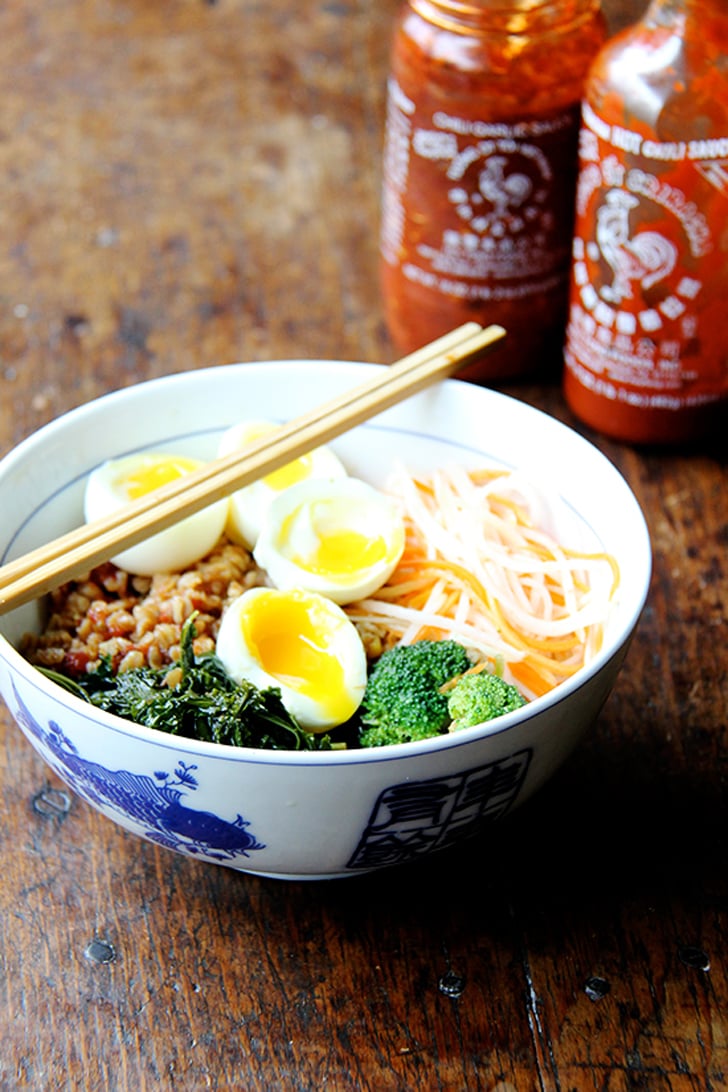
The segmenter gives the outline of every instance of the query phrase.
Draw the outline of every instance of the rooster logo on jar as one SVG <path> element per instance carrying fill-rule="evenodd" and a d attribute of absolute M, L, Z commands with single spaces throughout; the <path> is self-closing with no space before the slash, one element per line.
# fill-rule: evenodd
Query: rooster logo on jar
<path fill-rule="evenodd" d="M 502 235 L 509 231 L 517 232 L 523 229 L 525 223 L 519 214 L 533 193 L 534 185 L 528 175 L 516 170 L 507 171 L 508 159 L 501 155 L 489 156 L 477 177 L 477 189 L 473 194 L 461 187 L 452 189 L 449 195 L 462 219 L 467 220 L 472 228 L 481 233 L 489 231 L 495 236 Z M 479 206 L 490 206 L 489 210 L 478 211 Z"/>

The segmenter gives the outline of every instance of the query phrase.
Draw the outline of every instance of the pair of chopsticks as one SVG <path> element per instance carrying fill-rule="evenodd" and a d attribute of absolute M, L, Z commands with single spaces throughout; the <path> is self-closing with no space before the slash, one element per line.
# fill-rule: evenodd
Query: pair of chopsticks
<path fill-rule="evenodd" d="M 0 568 L 0 614 L 13 609 L 83 574 L 124 550 L 264 476 L 437 381 L 451 375 L 497 345 L 506 333 L 500 325 L 484 328 L 475 322 L 463 325 L 392 365 L 383 367 L 373 379 L 286 423 L 275 434 L 250 443 L 245 449 L 210 462 L 195 471 L 144 496 L 101 519 L 92 521 L 13 561 Z"/>

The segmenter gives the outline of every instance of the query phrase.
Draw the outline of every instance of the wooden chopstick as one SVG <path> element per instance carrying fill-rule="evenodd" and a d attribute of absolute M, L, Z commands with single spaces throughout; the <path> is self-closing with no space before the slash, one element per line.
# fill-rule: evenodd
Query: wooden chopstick
<path fill-rule="evenodd" d="M 133 503 L 112 513 L 102 520 L 89 522 L 0 568 L 0 590 L 14 580 L 88 542 L 98 540 L 99 534 L 127 524 L 130 518 L 153 512 L 159 517 L 162 503 L 178 498 L 181 492 L 188 495 L 188 491 L 226 471 L 227 467 L 245 472 L 243 463 L 258 456 L 270 455 L 272 462 L 258 476 L 271 472 L 305 451 L 288 455 L 288 444 L 301 437 L 303 430 L 347 412 L 371 393 L 376 398 L 385 393 L 391 385 L 399 387 L 403 377 L 416 376 L 420 368 L 436 367 L 440 356 L 467 347 L 471 337 L 479 338 L 483 329 L 475 323 L 469 323 L 454 330 L 382 371 L 375 379 L 345 391 L 339 396 L 282 425 L 273 436 L 269 434 L 249 443 L 245 449 L 205 464 L 197 471 L 143 496 Z M 157 524 L 155 529 L 160 530 L 181 518 L 180 513 L 188 515 L 220 498 L 215 496 L 185 510 L 174 507 L 167 522 Z M 148 530 L 140 533 L 139 541 L 150 534 Z M 306 450 L 318 445 L 314 441 Z M 123 547 L 119 546 L 113 552 L 120 552 Z"/>
<path fill-rule="evenodd" d="M 506 334 L 502 327 L 467 323 L 392 365 L 382 368 L 379 375 L 285 424 L 273 434 L 250 443 L 243 450 L 209 462 L 197 470 L 134 501 L 106 517 L 85 524 L 0 568 L 0 613 L 4 613 L 46 593 L 70 579 L 81 576 L 100 563 L 312 450 L 440 379 L 445 378 L 496 346 Z"/>

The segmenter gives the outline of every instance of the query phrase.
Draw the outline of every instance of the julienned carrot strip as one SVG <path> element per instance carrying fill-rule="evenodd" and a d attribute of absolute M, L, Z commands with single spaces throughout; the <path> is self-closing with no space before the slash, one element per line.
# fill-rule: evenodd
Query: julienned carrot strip
<path fill-rule="evenodd" d="M 497 627 L 502 634 L 510 640 L 515 649 L 530 650 L 532 655 L 537 649 L 544 654 L 542 662 L 546 665 L 556 662 L 554 658 L 558 654 L 571 653 L 580 646 L 580 642 L 576 636 L 561 638 L 539 638 L 532 636 L 526 637 L 507 622 L 498 604 L 489 605 L 489 608 L 497 618 Z M 423 594 L 416 597 L 407 596 L 397 600 L 414 609 L 423 608 L 427 597 Z M 453 618 L 453 612 L 444 607 L 438 612 L 447 617 Z M 440 570 L 446 566 L 438 562 L 435 567 Z M 481 601 L 487 606 L 487 599 Z M 395 585 L 392 590 L 397 590 Z"/>
<path fill-rule="evenodd" d="M 479 468 L 468 472 L 470 479 L 477 485 L 487 484 L 498 478 L 503 476 L 504 472 L 502 469 L 490 468 Z"/>
<path fill-rule="evenodd" d="M 378 591 L 368 611 L 352 605 L 356 616 L 377 628 L 385 645 L 454 633 L 464 624 L 466 633 L 483 632 L 477 647 L 493 648 L 489 658 L 503 663 L 505 672 L 533 696 L 544 693 L 579 669 L 601 643 L 604 622 L 620 579 L 615 559 L 603 552 L 586 553 L 561 546 L 532 519 L 529 507 L 536 490 L 508 471 L 484 468 L 470 473 L 458 469 L 438 471 L 429 479 L 415 479 L 402 470 L 391 488 L 401 503 L 406 529 L 406 546 L 399 565 L 386 585 Z M 443 617 L 444 627 L 439 631 L 432 616 Z M 388 610 L 402 608 L 397 619 Z M 609 592 L 604 592 L 609 574 Z"/>
<path fill-rule="evenodd" d="M 417 640 L 441 640 L 443 635 L 441 630 L 437 630 L 435 627 L 425 626 L 417 631 Z"/>
<path fill-rule="evenodd" d="M 508 634 L 510 638 L 517 647 L 528 648 L 536 648 L 548 652 L 571 651 L 579 642 L 574 638 L 540 638 L 533 636 L 526 637 L 508 622 L 504 615 L 500 603 L 492 601 L 479 581 L 470 573 L 462 567 L 450 562 L 439 561 L 426 563 L 438 572 L 446 571 L 456 575 L 473 590 L 485 609 L 494 613 L 498 621 L 498 627 L 503 633 Z"/>
<path fill-rule="evenodd" d="M 559 679 L 555 681 L 548 680 L 528 663 L 523 661 L 509 665 L 511 674 L 517 683 L 537 697 L 549 692 Z"/>
<path fill-rule="evenodd" d="M 422 561 L 422 581 L 433 584 L 443 573 L 458 580 L 474 594 L 485 610 L 493 612 L 497 616 L 500 629 L 510 631 L 515 638 L 518 632 L 505 618 L 498 603 L 493 601 L 476 577 L 461 566 L 451 562 L 438 559 L 434 561 Z M 528 640 L 538 647 L 555 650 L 569 648 L 575 642 L 564 638 L 549 637 L 541 639 L 532 636 Z M 409 605 L 414 605 L 415 597 L 408 594 L 397 596 L 397 570 L 386 587 L 387 598 L 392 599 L 406 600 Z M 425 596 L 421 594 L 415 598 L 420 602 Z"/>
<path fill-rule="evenodd" d="M 612 586 L 611 595 L 615 594 L 620 582 L 621 576 L 618 562 L 614 556 L 606 552 L 586 553 L 580 553 L 566 549 L 563 551 L 567 557 L 588 562 L 604 563 L 608 564 L 612 572 Z"/>
<path fill-rule="evenodd" d="M 492 505 L 500 505 L 510 513 L 515 516 L 520 525 L 531 528 L 533 524 L 526 518 L 522 504 L 512 499 L 496 494 L 490 494 L 489 499 Z"/>

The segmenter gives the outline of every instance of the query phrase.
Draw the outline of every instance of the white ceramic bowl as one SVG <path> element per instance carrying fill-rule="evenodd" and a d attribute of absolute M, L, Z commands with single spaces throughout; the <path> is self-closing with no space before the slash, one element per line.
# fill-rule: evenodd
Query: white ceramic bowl
<path fill-rule="evenodd" d="M 348 876 L 420 857 L 466 838 L 528 799 L 558 767 L 596 717 L 611 690 L 646 599 L 652 562 L 648 533 L 636 499 L 617 470 L 593 445 L 549 416 L 491 390 L 450 379 L 348 433 L 332 444 L 352 473 L 379 484 L 396 456 L 419 471 L 452 463 L 499 463 L 521 469 L 558 491 L 558 527 L 572 541 L 610 551 L 622 569 L 619 599 L 601 652 L 592 663 L 550 694 L 487 725 L 417 743 L 366 750 L 294 753 L 241 749 L 172 737 L 97 710 L 47 680 L 15 651 L 22 633 L 40 626 L 40 605 L 30 604 L 0 617 L 0 690 L 19 726 L 44 759 L 77 794 L 127 830 L 195 858 L 262 875 L 300 879 Z M 222 432 L 240 419 L 260 417 L 285 421 L 369 377 L 380 366 L 339 362 L 292 361 L 224 366 L 166 377 L 112 393 L 69 413 L 33 434 L 0 462 L 0 560 L 2 564 L 80 524 L 84 479 L 100 461 L 148 447 L 211 457 Z"/>

